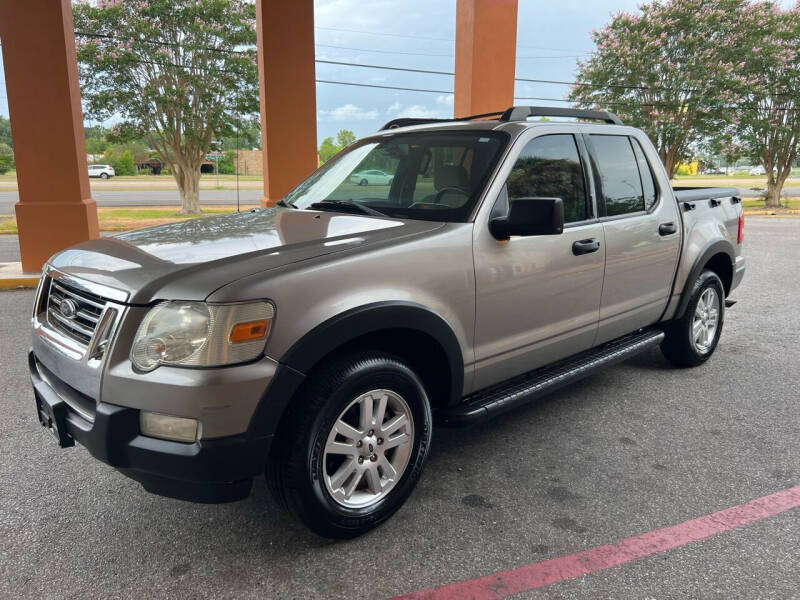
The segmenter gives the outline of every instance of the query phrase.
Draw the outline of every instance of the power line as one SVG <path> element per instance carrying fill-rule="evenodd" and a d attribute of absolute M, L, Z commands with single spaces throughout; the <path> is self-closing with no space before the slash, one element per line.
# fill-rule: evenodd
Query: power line
<path fill-rule="evenodd" d="M 367 84 L 351 82 L 346 82 L 316 79 L 315 82 L 320 83 L 360 87 L 397 90 L 441 94 L 454 94 L 453 90 L 439 90 L 388 86 L 372 84 Z"/>
<path fill-rule="evenodd" d="M 455 40 L 452 38 L 446 38 L 422 36 L 381 32 L 374 32 L 341 28 L 337 28 L 316 26 L 315 29 L 330 31 L 344 32 L 385 37 L 416 39 L 432 41 L 440 41 L 453 43 Z M 521 45 L 516 46 L 520 48 L 564 52 L 580 52 L 582 55 L 591 53 L 573 49 L 556 48 L 537 46 Z"/>
<path fill-rule="evenodd" d="M 316 43 L 315 46 L 320 47 L 346 50 L 362 52 L 382 54 L 410 55 L 415 56 L 438 57 L 444 57 L 453 58 L 455 54 L 435 54 L 411 52 L 407 52 L 383 50 L 370 49 L 351 47 Z"/>
<path fill-rule="evenodd" d="M 399 67 L 384 66 L 340 61 L 335 61 L 315 59 L 316 64 L 317 63 L 367 68 L 376 69 L 400 71 L 408 72 L 454 76 L 453 72 L 438 71 Z"/>

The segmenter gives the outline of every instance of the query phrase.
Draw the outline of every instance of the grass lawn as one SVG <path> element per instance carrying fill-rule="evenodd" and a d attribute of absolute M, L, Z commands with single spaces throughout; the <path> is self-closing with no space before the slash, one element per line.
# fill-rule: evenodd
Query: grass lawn
<path fill-rule="evenodd" d="M 125 231 L 145 227 L 195 218 L 201 218 L 217 214 L 235 212 L 235 207 L 225 206 L 211 206 L 203 207 L 203 214 L 195 216 L 178 215 L 179 206 L 170 207 L 148 208 L 126 208 L 98 207 L 98 213 L 100 231 Z M 16 221 L 12 216 L 5 218 L 0 218 L 0 234 L 14 234 L 18 233 Z M 249 210 L 252 206 L 242 206 L 241 210 Z"/>

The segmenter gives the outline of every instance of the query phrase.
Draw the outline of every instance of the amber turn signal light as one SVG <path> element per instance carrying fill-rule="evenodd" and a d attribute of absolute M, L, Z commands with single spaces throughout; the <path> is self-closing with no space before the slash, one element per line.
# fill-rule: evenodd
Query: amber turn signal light
<path fill-rule="evenodd" d="M 236 324 L 232 329 L 229 338 L 231 343 L 237 343 L 253 341 L 266 337 L 269 325 L 269 320 L 258 320 Z"/>

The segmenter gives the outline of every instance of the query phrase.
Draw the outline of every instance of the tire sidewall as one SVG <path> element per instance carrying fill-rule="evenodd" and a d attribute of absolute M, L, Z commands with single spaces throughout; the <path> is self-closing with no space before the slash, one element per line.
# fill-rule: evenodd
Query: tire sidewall
<path fill-rule="evenodd" d="M 432 420 L 430 407 L 424 387 L 417 376 L 402 363 L 381 358 L 371 360 L 369 366 L 359 368 L 343 375 L 338 386 L 332 390 L 323 408 L 313 421 L 306 444 L 304 483 L 308 488 L 305 495 L 313 503 L 308 508 L 312 519 L 316 516 L 324 527 L 334 526 L 344 531 L 352 530 L 354 535 L 371 528 L 387 519 L 400 508 L 415 486 L 421 475 L 423 466 L 430 444 L 432 429 Z M 388 494 L 376 503 L 363 508 L 348 508 L 337 503 L 330 495 L 324 483 L 324 451 L 329 433 L 342 411 L 356 398 L 364 393 L 376 389 L 389 389 L 401 395 L 409 405 L 414 421 L 414 441 L 408 463 L 400 480 Z"/>
<path fill-rule="evenodd" d="M 719 277 L 714 273 L 710 271 L 703 271 L 695 283 L 691 299 L 686 310 L 686 316 L 684 325 L 688 348 L 697 361 L 704 362 L 714 353 L 721 337 L 725 313 L 725 296 L 724 287 Z M 710 287 L 714 287 L 718 296 L 719 304 L 719 318 L 717 328 L 713 342 L 708 352 L 704 353 L 699 353 L 695 348 L 693 341 L 693 334 L 692 330 L 695 312 L 700 299 L 704 291 Z"/>

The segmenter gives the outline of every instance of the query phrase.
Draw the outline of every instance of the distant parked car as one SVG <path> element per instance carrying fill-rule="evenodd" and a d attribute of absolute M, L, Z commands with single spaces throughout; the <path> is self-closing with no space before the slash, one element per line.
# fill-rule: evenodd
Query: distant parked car
<path fill-rule="evenodd" d="M 749 174 L 752 175 L 764 175 L 767 173 L 766 172 L 765 168 L 761 165 L 760 165 L 750 169 Z"/>
<path fill-rule="evenodd" d="M 723 168 L 712 168 L 704 172 L 707 175 L 726 175 L 726 170 Z"/>
<path fill-rule="evenodd" d="M 350 181 L 358 184 L 362 186 L 371 185 L 391 185 L 394 176 L 379 170 L 365 170 L 354 173 L 349 176 Z"/>
<path fill-rule="evenodd" d="M 111 177 L 115 176 L 115 172 L 114 168 L 110 165 L 97 164 L 95 165 L 89 165 L 88 169 L 88 173 L 89 177 L 98 177 L 103 179 L 107 179 Z"/>

